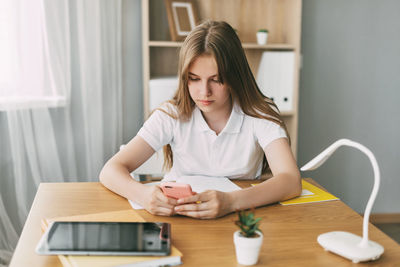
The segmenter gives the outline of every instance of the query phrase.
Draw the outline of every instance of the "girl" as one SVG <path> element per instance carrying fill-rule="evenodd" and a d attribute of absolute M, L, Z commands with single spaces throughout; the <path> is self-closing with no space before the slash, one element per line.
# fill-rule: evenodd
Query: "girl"
<path fill-rule="evenodd" d="M 237 210 L 259 206 L 291 198 L 299 195 L 301 191 L 300 174 L 290 148 L 286 128 L 273 102 L 261 93 L 252 74 L 238 36 L 230 25 L 225 22 L 208 21 L 196 27 L 186 38 L 180 51 L 179 60 L 179 85 L 173 99 L 154 111 L 134 138 L 105 164 L 100 174 L 100 181 L 109 189 L 140 204 L 152 214 L 169 216 L 177 214 L 203 219 L 219 217 Z M 270 170 L 274 176 L 255 187 L 227 193 L 212 190 L 177 200 L 166 197 L 158 186 L 146 186 L 132 179 L 130 173 L 146 161 L 152 154 L 164 146 L 165 164 L 168 171 L 164 179 L 172 179 L 185 175 L 225 176 L 234 179 L 255 179 Z"/>

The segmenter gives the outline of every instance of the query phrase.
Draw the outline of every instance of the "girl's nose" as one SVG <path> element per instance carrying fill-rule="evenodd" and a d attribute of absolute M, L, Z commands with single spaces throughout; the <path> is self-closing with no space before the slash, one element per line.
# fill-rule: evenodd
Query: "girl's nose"
<path fill-rule="evenodd" d="M 206 97 L 211 96 L 212 92 L 210 87 L 208 83 L 209 82 L 203 82 L 201 85 L 200 90 L 201 96 L 205 96 Z"/>

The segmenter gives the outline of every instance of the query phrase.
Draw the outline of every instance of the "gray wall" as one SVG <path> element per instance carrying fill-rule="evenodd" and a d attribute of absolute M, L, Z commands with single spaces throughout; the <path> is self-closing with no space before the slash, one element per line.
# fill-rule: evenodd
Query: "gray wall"
<path fill-rule="evenodd" d="M 141 6 L 141 1 L 133 0 L 123 0 L 122 5 L 123 12 L 122 19 L 123 70 L 123 92 L 124 96 L 123 105 L 123 141 L 126 143 L 135 136 L 143 123 L 143 102 L 142 55 Z"/>
<path fill-rule="evenodd" d="M 357 141 L 371 149 L 378 161 L 381 172 L 381 186 L 372 213 L 400 213 L 400 106 L 400 1 L 392 0 L 377 1 L 373 0 L 337 0 L 333 1 L 323 0 L 304 0 L 303 5 L 302 41 L 303 67 L 301 72 L 298 162 L 300 167 L 339 138 L 348 138 Z M 338 150 L 329 160 L 316 171 L 303 173 L 303 177 L 311 177 L 329 190 L 358 212 L 363 213 L 373 185 L 373 177 L 372 168 L 366 156 L 357 150 L 345 147 Z"/>

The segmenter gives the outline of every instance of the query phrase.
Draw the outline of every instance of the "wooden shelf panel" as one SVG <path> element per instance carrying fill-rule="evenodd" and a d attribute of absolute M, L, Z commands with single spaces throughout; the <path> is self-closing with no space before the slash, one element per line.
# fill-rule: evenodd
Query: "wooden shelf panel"
<path fill-rule="evenodd" d="M 284 44 L 272 44 L 260 45 L 256 43 L 243 43 L 242 45 L 244 49 L 254 49 L 273 50 L 295 50 L 295 49 L 294 45 Z"/>
<path fill-rule="evenodd" d="M 256 43 L 243 43 L 242 45 L 244 49 L 251 49 L 272 50 L 295 50 L 295 46 L 288 44 L 272 44 L 260 45 Z M 148 44 L 151 47 L 181 47 L 182 43 L 184 42 L 164 41 L 149 41 Z"/>
<path fill-rule="evenodd" d="M 281 116 L 288 117 L 295 115 L 295 112 L 293 111 L 283 111 L 285 112 L 281 112 Z"/>
<path fill-rule="evenodd" d="M 182 43 L 183 42 L 166 41 L 149 41 L 148 43 L 150 47 L 181 47 Z"/>

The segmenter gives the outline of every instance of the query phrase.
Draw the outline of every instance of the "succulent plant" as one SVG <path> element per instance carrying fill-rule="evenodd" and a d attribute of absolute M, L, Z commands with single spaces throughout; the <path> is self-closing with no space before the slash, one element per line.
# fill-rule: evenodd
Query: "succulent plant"
<path fill-rule="evenodd" d="M 268 30 L 266 29 L 259 29 L 258 32 L 263 32 L 268 33 Z"/>
<path fill-rule="evenodd" d="M 237 211 L 239 219 L 234 223 L 240 228 L 241 234 L 242 236 L 247 237 L 255 237 L 257 236 L 256 231 L 262 231 L 257 227 L 259 227 L 259 223 L 261 219 L 262 218 L 255 218 L 254 211 L 254 209 L 250 210 L 245 210 Z"/>

